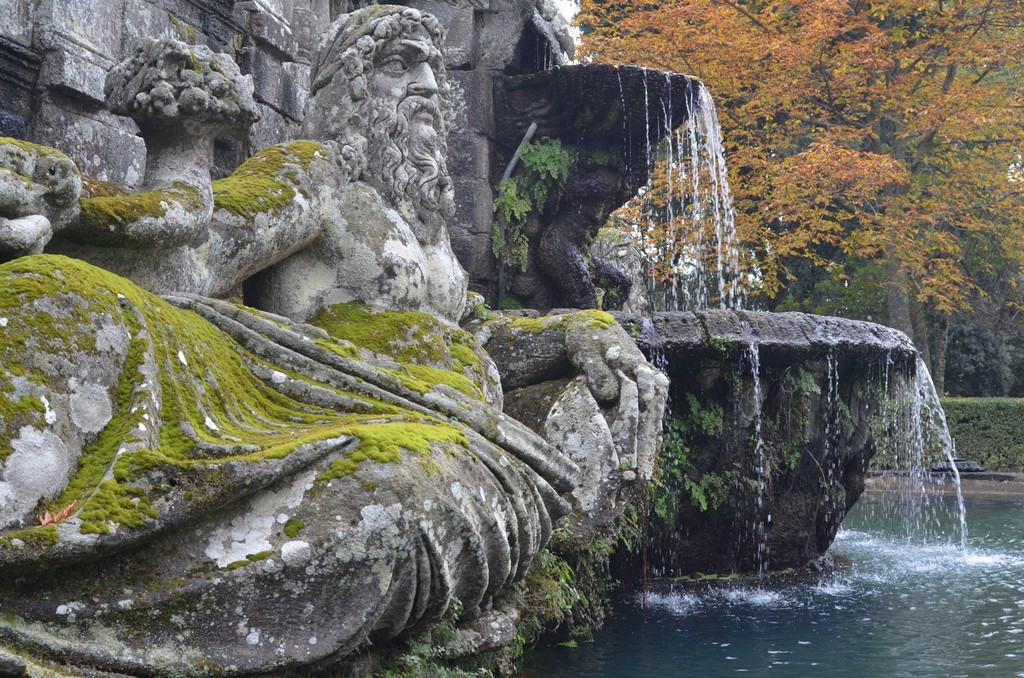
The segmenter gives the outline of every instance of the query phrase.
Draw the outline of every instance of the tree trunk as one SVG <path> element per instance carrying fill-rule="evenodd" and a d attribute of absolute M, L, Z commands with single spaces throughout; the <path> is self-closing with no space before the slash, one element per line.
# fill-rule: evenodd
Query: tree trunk
<path fill-rule="evenodd" d="M 949 316 L 943 314 L 938 317 L 934 349 L 933 353 L 934 359 L 934 368 L 932 372 L 933 383 L 939 396 L 944 395 L 944 381 L 946 365 L 949 333 Z"/>
<path fill-rule="evenodd" d="M 887 264 L 889 283 L 887 298 L 888 325 L 903 332 L 913 341 L 919 352 L 924 356 L 927 351 L 927 345 L 922 346 L 915 336 L 915 327 L 912 316 L 910 299 L 905 287 L 905 274 L 900 270 L 894 256 L 889 256 Z"/>

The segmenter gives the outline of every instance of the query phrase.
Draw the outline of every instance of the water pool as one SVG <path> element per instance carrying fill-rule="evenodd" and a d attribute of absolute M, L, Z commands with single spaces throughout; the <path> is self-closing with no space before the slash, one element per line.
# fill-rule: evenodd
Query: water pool
<path fill-rule="evenodd" d="M 613 614 L 593 642 L 581 642 L 574 648 L 543 644 L 528 654 L 521 675 L 531 678 L 656 678 L 671 676 L 776 675 L 781 676 L 983 676 L 1024 678 L 1024 501 L 969 501 L 967 505 L 968 549 L 962 551 L 956 520 L 935 519 L 950 524 L 946 537 L 938 530 L 907 531 L 901 509 L 892 510 L 878 498 L 865 497 L 848 516 L 831 550 L 849 562 L 841 570 L 821 577 L 780 584 L 689 587 L 649 593 L 645 610 L 638 594 L 616 599 Z M 946 502 L 930 515 L 948 516 L 954 512 Z"/>

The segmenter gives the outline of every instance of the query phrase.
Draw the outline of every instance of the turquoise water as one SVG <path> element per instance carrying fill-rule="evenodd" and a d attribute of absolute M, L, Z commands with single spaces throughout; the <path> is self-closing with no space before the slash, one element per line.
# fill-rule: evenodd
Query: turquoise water
<path fill-rule="evenodd" d="M 539 647 L 528 656 L 521 675 L 531 678 L 659 678 L 665 676 L 721 676 L 737 674 L 760 676 L 959 676 L 1024 677 L 1024 502 L 967 502 L 968 551 L 961 550 L 957 519 L 949 519 L 951 506 L 940 501 L 937 522 L 949 523 L 948 537 L 933 529 L 929 538 L 909 536 L 901 512 L 875 500 L 863 500 L 852 510 L 831 550 L 849 561 L 839 572 L 803 581 L 759 586 L 735 585 L 649 593 L 645 610 L 639 595 L 617 599 L 613 614 L 595 641 L 570 648 L 555 646 Z"/>

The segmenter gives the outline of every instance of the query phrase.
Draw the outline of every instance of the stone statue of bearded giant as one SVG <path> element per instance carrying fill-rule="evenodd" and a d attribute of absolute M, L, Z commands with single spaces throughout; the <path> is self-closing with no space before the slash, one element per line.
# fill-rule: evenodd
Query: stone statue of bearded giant
<path fill-rule="evenodd" d="M 293 142 L 262 150 L 225 180 L 208 181 L 212 136 L 248 116 L 244 79 L 217 55 L 165 41 L 149 41 L 107 79 L 111 106 L 137 118 L 148 146 L 146 186 L 140 193 L 86 184 L 86 198 L 71 201 L 78 170 L 59 152 L 8 139 L 0 144 L 3 242 L 12 250 L 58 252 L 17 258 L 0 267 L 0 643 L 0 660 L 19 671 L 45 663 L 117 673 L 167 675 L 286 673 L 340 664 L 410 628 L 435 622 L 456 607 L 469 619 L 498 604 L 546 544 L 556 521 L 574 509 L 592 519 L 632 480 L 650 476 L 667 386 L 609 315 L 581 312 L 540 319 L 497 318 L 463 330 L 467 279 L 451 252 L 445 223 L 454 211 L 444 143 L 448 98 L 437 22 L 411 8 L 379 6 L 341 16 L 321 43 L 305 131 L 316 142 Z M 552 383 L 543 413 L 530 428 L 502 411 L 503 391 Z M 245 293 L 260 311 L 214 299 L 258 271 Z M 61 170 L 52 188 L 33 169 L 56 164 Z"/>

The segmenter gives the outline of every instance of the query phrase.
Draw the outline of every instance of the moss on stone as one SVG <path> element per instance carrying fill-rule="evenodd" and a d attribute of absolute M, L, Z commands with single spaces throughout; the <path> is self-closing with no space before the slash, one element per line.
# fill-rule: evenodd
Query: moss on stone
<path fill-rule="evenodd" d="M 304 521 L 294 518 L 289 518 L 283 527 L 283 530 L 285 535 L 290 538 L 295 538 L 304 529 L 305 525 Z"/>
<path fill-rule="evenodd" d="M 321 472 L 320 481 L 352 475 L 362 462 L 397 463 L 404 453 L 416 454 L 428 474 L 439 468 L 436 455 L 468 452 L 469 442 L 463 427 L 333 389 L 365 404 L 358 412 L 341 412 L 292 399 L 255 375 L 287 369 L 264 361 L 193 312 L 176 308 L 120 277 L 77 260 L 48 255 L 21 258 L 0 266 L 0 317 L 8 317 L 6 341 L 0 348 L 0 421 L 0 430 L 9 440 L 15 424 L 43 426 L 46 407 L 33 392 L 26 397 L 23 384 L 36 384 L 44 393 L 62 387 L 39 361 L 28 362 L 27 355 L 96 354 L 95 334 L 87 330 L 103 318 L 104 327 L 121 327 L 131 339 L 122 348 L 112 418 L 82 450 L 76 470 L 59 496 L 41 508 L 56 512 L 75 502 L 81 532 L 101 535 L 146 527 L 166 506 L 184 511 L 219 494 L 223 483 L 240 483 L 239 475 L 219 471 L 226 462 L 257 463 L 286 456 L 302 445 L 354 436 L 361 442 Z M 410 341 L 434 342 L 424 353 L 439 350 L 442 359 L 460 368 L 483 370 L 482 361 L 471 349 L 472 336 L 421 314 L 406 314 L 406 335 Z M 418 382 L 426 389 L 442 382 L 480 398 L 477 385 L 451 370 L 409 362 L 399 367 L 406 383 Z M 287 371 L 289 379 L 304 380 L 319 389 L 331 389 L 330 385 Z M 35 531 L 36 539 L 58 539 L 56 530 Z M 25 411 L 21 419 L 5 414 L 14 407 Z M 337 344 L 341 353 L 350 355 L 356 347 Z M 15 538 L 11 532 L 0 534 L 7 546 Z M 172 491 L 181 503 L 161 500 Z M 417 356 L 415 346 L 403 355 Z M 449 353 L 447 345 L 463 346 Z M 166 477 L 177 478 L 173 489 Z"/>
<path fill-rule="evenodd" d="M 389 355 L 402 362 L 425 363 L 443 360 L 443 347 L 438 341 L 444 330 L 443 324 L 435 318 L 425 313 L 393 311 L 375 311 L 360 303 L 345 303 L 330 306 L 324 309 L 313 318 L 310 323 L 328 332 L 332 337 L 344 339 L 356 345 L 383 355 Z"/>
<path fill-rule="evenodd" d="M 252 156 L 228 177 L 212 182 L 215 207 L 247 219 L 255 218 L 260 213 L 275 212 L 292 203 L 296 198 L 299 170 L 306 171 L 316 156 L 326 156 L 323 145 L 308 141 L 296 141 L 269 147 Z"/>
<path fill-rule="evenodd" d="M 49 546 L 58 543 L 58 535 L 56 525 L 39 526 L 20 530 L 7 531 L 0 535 L 0 548 L 14 548 L 19 546 L 14 542 L 19 541 L 26 547 L 41 546 Z"/>
<path fill-rule="evenodd" d="M 49 355 L 68 355 L 75 350 L 94 350 L 96 345 L 80 342 L 81 328 L 91 326 L 98 314 L 123 323 L 132 335 L 128 356 L 122 367 L 114 415 L 93 442 L 84 447 L 77 470 L 60 496 L 47 506 L 53 512 L 79 500 L 84 532 L 105 533 L 114 525 L 134 528 L 155 515 L 149 498 L 140 493 L 139 479 L 148 471 L 166 465 L 185 469 L 216 465 L 225 461 L 251 461 L 283 457 L 304 443 L 337 437 L 359 417 L 293 401 L 253 375 L 254 357 L 196 314 L 177 309 L 113 274 L 72 259 L 45 255 L 23 258 L 0 267 L 0 276 L 7 284 L 0 291 L 0 316 L 8 317 L 8 340 L 0 349 L 5 369 L 0 370 L 0 403 L 5 409 L 1 424 L 6 439 L 16 437 L 10 428 L 23 422 L 5 414 L 18 407 L 37 418 L 29 423 L 44 426 L 37 403 L 13 398 L 11 368 L 25 375 L 24 379 L 46 385 L 51 377 L 35 364 L 30 371 L 19 362 L 30 350 Z M 148 351 L 159 368 L 160 412 L 148 412 L 140 367 Z M 259 451 L 211 459 L 190 455 L 200 441 L 215 443 L 238 442 L 257 447 Z M 132 442 L 140 425 L 151 426 L 161 424 L 158 448 L 120 451 Z M 35 308 L 36 303 L 60 298 L 60 312 Z M 380 413 L 394 413 L 394 407 L 381 406 Z M 186 435 L 183 424 L 195 434 Z"/>
<path fill-rule="evenodd" d="M 402 460 L 402 449 L 418 455 L 426 462 L 436 445 L 457 445 L 469 451 L 469 441 L 461 428 L 436 420 L 414 422 L 406 421 L 376 422 L 351 426 L 350 432 L 361 439 L 356 449 L 346 453 L 343 457 L 332 462 L 328 469 L 318 476 L 317 481 L 327 481 L 352 475 L 363 461 L 371 460 L 378 463 L 396 463 Z M 428 463 L 428 471 L 434 467 Z"/>
<path fill-rule="evenodd" d="M 10 137 L 0 137 L 0 145 L 10 145 L 18 148 L 27 153 L 42 157 L 49 157 L 70 160 L 66 154 L 54 148 L 48 146 L 37 144 L 23 140 Z"/>
<path fill-rule="evenodd" d="M 115 183 L 103 180 L 87 175 L 82 175 L 82 198 L 109 197 L 121 197 L 131 194 L 128 189 Z"/>
<path fill-rule="evenodd" d="M 382 355 L 392 357 L 400 363 L 400 368 L 387 370 L 410 389 L 423 393 L 440 384 L 445 384 L 475 399 L 483 400 L 482 384 L 486 381 L 486 370 L 483 360 L 474 349 L 476 342 L 471 333 L 449 326 L 426 313 L 394 311 L 374 311 L 359 303 L 335 304 L 324 309 L 309 322 L 326 331 L 333 337 Z"/>
<path fill-rule="evenodd" d="M 7 422 L 7 429 L 14 431 L 20 430 L 25 425 L 41 428 L 45 416 L 46 406 L 36 395 L 27 395 L 16 399 L 0 394 L 0 421 Z M 13 452 L 9 438 L 2 438 L 0 442 L 0 464 Z M 13 389 L 8 382 L 5 391 L 9 394 Z"/>
<path fill-rule="evenodd" d="M 559 315 L 545 316 L 538 318 L 518 318 L 509 325 L 515 331 L 531 334 L 537 334 L 547 331 L 565 329 L 574 324 L 604 330 L 608 329 L 617 324 L 615 318 L 607 312 L 594 309 L 588 309 Z"/>
<path fill-rule="evenodd" d="M 146 218 L 164 218 L 174 203 L 189 212 L 202 209 L 203 203 L 198 189 L 183 183 L 177 182 L 168 188 L 138 193 L 115 194 L 80 199 L 81 224 L 96 236 L 111 234 L 109 244 L 121 244 L 123 229 Z M 107 244 L 101 240 L 98 244 Z"/>
<path fill-rule="evenodd" d="M 77 514 L 81 520 L 80 533 L 85 534 L 108 534 L 111 524 L 131 528 L 144 526 L 146 518 L 156 518 L 158 514 L 142 490 L 112 480 L 102 481 Z"/>
<path fill-rule="evenodd" d="M 0 278 L 5 282 L 0 288 L 0 318 L 3 340 L 0 344 L 0 461 L 12 452 L 10 442 L 18 437 L 23 425 L 45 430 L 45 407 L 41 399 L 55 374 L 55 368 L 40 367 L 31 357 L 37 355 L 69 356 L 79 351 L 96 351 L 94 338 L 88 332 L 78 332 L 79 328 L 92 326 L 102 318 L 109 318 L 120 312 L 115 292 L 95 280 L 97 293 L 88 297 L 71 293 L 64 295 L 58 315 L 51 311 L 37 312 L 51 304 L 50 294 L 54 291 L 71 292 L 53 265 L 54 257 L 23 257 L 0 267 Z"/>

